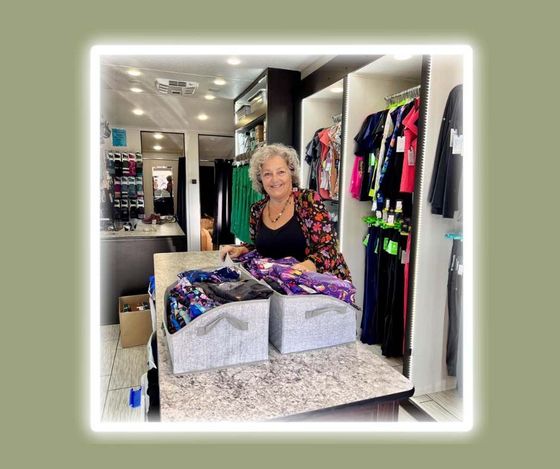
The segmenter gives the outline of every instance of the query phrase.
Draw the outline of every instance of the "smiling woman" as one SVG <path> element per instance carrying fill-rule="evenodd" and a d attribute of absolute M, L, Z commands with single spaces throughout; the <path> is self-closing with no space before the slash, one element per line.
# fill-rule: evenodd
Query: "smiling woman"
<path fill-rule="evenodd" d="M 293 267 L 301 270 L 333 274 L 343 279 L 351 280 L 350 273 L 342 254 L 337 250 L 337 237 L 329 215 L 325 209 L 321 198 L 315 191 L 299 189 L 299 169 L 298 156 L 294 149 L 281 144 L 265 145 L 255 152 L 251 160 L 249 173 L 254 189 L 259 192 L 265 194 L 265 198 L 252 205 L 250 212 L 250 235 L 252 243 L 246 243 L 241 246 L 226 246 L 222 248 L 222 256 L 228 254 L 234 258 L 256 249 L 260 255 L 276 259 L 292 256 L 300 262 Z"/>

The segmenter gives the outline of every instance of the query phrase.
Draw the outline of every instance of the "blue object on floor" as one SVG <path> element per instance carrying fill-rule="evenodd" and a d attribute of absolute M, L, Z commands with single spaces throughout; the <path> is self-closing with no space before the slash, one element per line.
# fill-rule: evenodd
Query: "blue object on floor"
<path fill-rule="evenodd" d="M 129 406 L 133 408 L 136 408 L 141 406 L 141 402 L 142 388 L 141 386 L 136 390 L 133 388 L 130 389 L 129 400 Z"/>

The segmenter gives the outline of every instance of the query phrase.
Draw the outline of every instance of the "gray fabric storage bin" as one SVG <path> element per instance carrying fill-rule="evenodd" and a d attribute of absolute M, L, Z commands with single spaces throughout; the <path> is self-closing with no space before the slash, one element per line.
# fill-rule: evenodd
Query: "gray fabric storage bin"
<path fill-rule="evenodd" d="M 357 323 L 356 308 L 341 300 L 325 295 L 282 295 L 275 292 L 270 300 L 269 341 L 283 354 L 333 346 L 356 341 L 357 333 Z"/>
<path fill-rule="evenodd" d="M 249 301 L 228 303 L 209 310 L 172 335 L 168 329 L 166 316 L 164 322 L 164 328 L 174 374 L 186 373 L 247 363 L 268 360 L 269 298 Z M 170 291 L 178 282 L 174 282 L 166 291 L 164 297 L 164 304 L 167 312 L 167 301 Z"/>

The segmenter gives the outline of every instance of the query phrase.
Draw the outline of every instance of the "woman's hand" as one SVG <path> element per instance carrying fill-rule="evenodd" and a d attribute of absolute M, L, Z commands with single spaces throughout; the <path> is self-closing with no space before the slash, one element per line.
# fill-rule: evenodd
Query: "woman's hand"
<path fill-rule="evenodd" d="M 317 269 L 314 263 L 310 260 L 307 260 L 300 263 L 290 266 L 294 269 L 300 270 L 304 272 L 310 271 L 315 272 L 317 272 Z"/>
<path fill-rule="evenodd" d="M 225 245 L 227 246 L 223 246 L 220 250 L 220 257 L 222 261 L 225 260 L 226 255 L 229 254 L 230 258 L 234 259 L 250 251 L 245 247 L 243 246 Z"/>

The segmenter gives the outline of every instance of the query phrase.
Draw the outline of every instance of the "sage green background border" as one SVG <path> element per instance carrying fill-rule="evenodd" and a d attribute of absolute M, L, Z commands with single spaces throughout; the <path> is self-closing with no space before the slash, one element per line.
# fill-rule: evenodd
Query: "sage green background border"
<path fill-rule="evenodd" d="M 555 196 L 546 192 L 555 186 L 558 164 L 555 93 L 557 79 L 556 18 L 543 1 L 528 2 L 521 7 L 474 1 L 460 3 L 424 1 L 376 2 L 307 2 L 288 0 L 277 2 L 158 2 L 104 1 L 67 3 L 56 1 L 2 5 L 0 13 L 2 161 L 2 238 L 3 332 L 2 427 L 3 459 L 19 467 L 51 466 L 64 467 L 224 467 L 470 467 L 497 464 L 501 467 L 538 467 L 551 458 L 557 440 L 555 396 L 558 369 L 550 364 L 558 322 L 558 307 L 548 302 L 558 288 Z M 477 430 L 468 436 L 438 435 L 290 435 L 279 437 L 202 435 L 198 437 L 93 435 L 85 425 L 86 320 L 88 312 L 87 269 L 87 64 L 89 47 L 96 43 L 341 43 L 468 43 L 475 52 L 476 181 L 477 223 L 475 299 L 479 405 Z"/>

